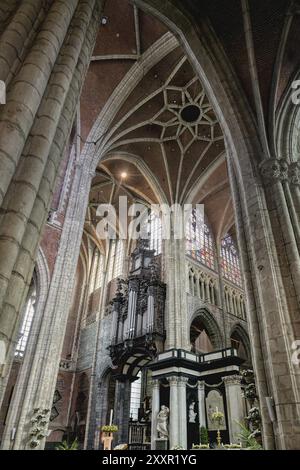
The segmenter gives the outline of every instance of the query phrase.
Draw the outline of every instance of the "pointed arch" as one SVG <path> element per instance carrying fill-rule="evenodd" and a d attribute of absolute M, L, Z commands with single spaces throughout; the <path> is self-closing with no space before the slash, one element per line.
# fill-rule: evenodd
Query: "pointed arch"
<path fill-rule="evenodd" d="M 247 332 L 243 326 L 240 324 L 242 323 L 236 322 L 231 329 L 230 336 L 230 338 L 234 338 L 236 336 L 241 342 L 245 350 L 247 358 L 247 361 L 251 362 L 251 351 L 250 340 Z"/>
<path fill-rule="evenodd" d="M 193 315 L 191 319 L 190 326 L 190 330 L 191 330 L 193 323 L 197 320 L 201 321 L 214 349 L 214 350 L 218 350 L 222 349 L 224 345 L 223 336 L 221 332 L 220 328 L 215 318 L 207 308 L 199 308 Z"/>

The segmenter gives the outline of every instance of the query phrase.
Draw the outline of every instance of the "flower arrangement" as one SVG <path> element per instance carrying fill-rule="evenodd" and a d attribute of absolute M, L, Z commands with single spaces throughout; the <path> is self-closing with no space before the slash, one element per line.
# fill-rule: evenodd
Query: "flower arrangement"
<path fill-rule="evenodd" d="M 260 422 L 261 424 L 261 419 L 260 412 L 258 407 L 254 407 L 250 409 L 247 417 L 246 418 L 247 421 L 251 424 L 253 429 L 258 429 Z"/>
<path fill-rule="evenodd" d="M 46 428 L 48 423 L 50 410 L 46 409 L 34 408 L 33 416 L 30 421 L 31 425 L 29 432 L 30 440 L 29 445 L 32 449 L 36 448 L 40 445 L 42 440 L 47 437 L 48 433 Z"/>
<path fill-rule="evenodd" d="M 224 414 L 221 412 L 217 410 L 216 411 L 212 413 L 212 420 L 218 423 L 218 425 L 221 425 L 223 421 L 224 417 Z"/>
<path fill-rule="evenodd" d="M 101 430 L 102 432 L 113 433 L 118 431 L 118 426 L 114 425 L 103 425 L 101 428 Z"/>
<path fill-rule="evenodd" d="M 33 449 L 39 446 L 40 445 L 40 441 L 36 440 L 37 439 L 32 439 L 30 442 L 30 447 Z"/>
<path fill-rule="evenodd" d="M 247 385 L 244 390 L 244 397 L 247 399 L 251 400 L 255 400 L 257 397 L 256 387 L 254 383 L 251 383 Z"/>
<path fill-rule="evenodd" d="M 172 447 L 171 450 L 185 450 L 184 447 L 183 447 L 179 445 L 176 445 Z"/>
<path fill-rule="evenodd" d="M 245 383 L 253 383 L 254 381 L 254 374 L 253 370 L 249 369 L 242 371 L 241 375 Z"/>

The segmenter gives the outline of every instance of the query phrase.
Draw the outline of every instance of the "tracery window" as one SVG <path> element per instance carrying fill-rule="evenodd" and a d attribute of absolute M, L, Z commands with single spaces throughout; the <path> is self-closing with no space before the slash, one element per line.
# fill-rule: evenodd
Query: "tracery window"
<path fill-rule="evenodd" d="M 36 295 L 36 289 L 34 288 L 31 293 L 26 305 L 25 309 L 25 313 L 23 321 L 20 332 L 20 337 L 16 347 L 15 356 L 18 357 L 23 357 L 25 352 L 28 341 L 29 336 L 35 311 Z"/>
<path fill-rule="evenodd" d="M 216 268 L 215 267 L 215 259 L 213 237 L 210 229 L 208 224 L 206 220 L 199 220 L 196 209 L 193 209 L 191 214 L 187 223 L 186 232 L 186 251 L 189 256 L 199 262 L 207 266 L 212 269 Z"/>
<path fill-rule="evenodd" d="M 137 377 L 139 378 L 133 382 L 132 382 L 131 386 L 130 407 L 130 418 L 135 421 L 139 420 L 138 419 L 138 412 L 141 405 L 141 398 L 142 378 L 142 374 L 143 373 L 139 372 Z"/>
<path fill-rule="evenodd" d="M 232 237 L 228 234 L 226 234 L 221 243 L 221 266 L 222 274 L 224 278 L 241 287 L 242 283 L 240 265 L 238 253 L 234 242 Z"/>
<path fill-rule="evenodd" d="M 119 239 L 116 243 L 115 255 L 114 272 L 114 276 L 112 277 L 116 278 L 119 277 L 123 275 L 124 267 L 125 252 L 124 241 Z"/>
<path fill-rule="evenodd" d="M 108 282 L 112 280 L 122 276 L 124 272 L 125 250 L 124 240 L 113 240 L 110 252 L 109 266 L 108 275 Z"/>
<path fill-rule="evenodd" d="M 103 280 L 104 261 L 104 257 L 102 253 L 100 252 L 98 252 L 97 263 L 97 270 L 95 278 L 95 290 L 96 290 L 102 286 Z"/>
<path fill-rule="evenodd" d="M 146 238 L 150 240 L 150 249 L 155 250 L 155 254 L 157 255 L 161 254 L 162 250 L 162 225 L 161 218 L 153 211 L 148 214 L 146 219 L 141 229 L 141 237 Z"/>

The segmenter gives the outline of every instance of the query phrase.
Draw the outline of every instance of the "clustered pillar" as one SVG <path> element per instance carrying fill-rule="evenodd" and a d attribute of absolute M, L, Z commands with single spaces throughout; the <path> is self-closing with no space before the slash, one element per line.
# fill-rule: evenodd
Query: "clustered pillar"
<path fill-rule="evenodd" d="M 7 86 L 7 104 L 0 108 L 0 339 L 5 346 L 5 363 L 0 365 L 0 404 L 3 397 L 12 361 L 21 319 L 20 313 L 30 284 L 42 229 L 47 218 L 61 161 L 65 151 L 74 120 L 80 94 L 98 31 L 102 0 L 23 0 L 11 14 L 0 40 L 0 79 L 5 81 Z M 63 335 L 59 335 L 54 349 L 44 337 L 40 339 L 39 347 L 48 347 L 50 358 L 46 368 L 38 362 L 31 367 L 44 368 L 40 375 L 50 374 L 52 382 L 58 367 Z M 49 388 L 49 377 L 39 389 L 40 399 L 36 396 L 24 397 L 28 408 L 34 405 L 35 400 L 42 402 L 43 406 L 50 407 L 53 394 L 53 382 Z M 25 40 L 13 34 L 15 22 L 22 25 L 21 30 Z M 22 432 L 18 427 L 16 438 L 19 447 Z M 62 333 L 67 319 L 60 319 Z M 48 369 L 55 359 L 56 369 Z M 33 393 L 33 389 L 28 387 L 27 394 Z M 46 320 L 47 336 L 50 330 Z"/>

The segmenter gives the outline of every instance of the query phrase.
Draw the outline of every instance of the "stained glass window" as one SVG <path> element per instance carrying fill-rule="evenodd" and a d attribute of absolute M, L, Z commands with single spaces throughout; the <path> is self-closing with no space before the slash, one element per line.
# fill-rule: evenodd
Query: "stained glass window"
<path fill-rule="evenodd" d="M 216 268 L 215 267 L 215 259 L 213 238 L 208 224 L 206 220 L 197 219 L 199 216 L 195 208 L 191 214 L 187 223 L 186 232 L 186 249 L 187 253 L 190 257 L 212 269 Z"/>
<path fill-rule="evenodd" d="M 221 266 L 222 274 L 224 278 L 239 286 L 242 286 L 242 282 L 241 275 L 239 258 L 238 253 L 233 240 L 229 234 L 226 234 L 221 243 Z"/>

